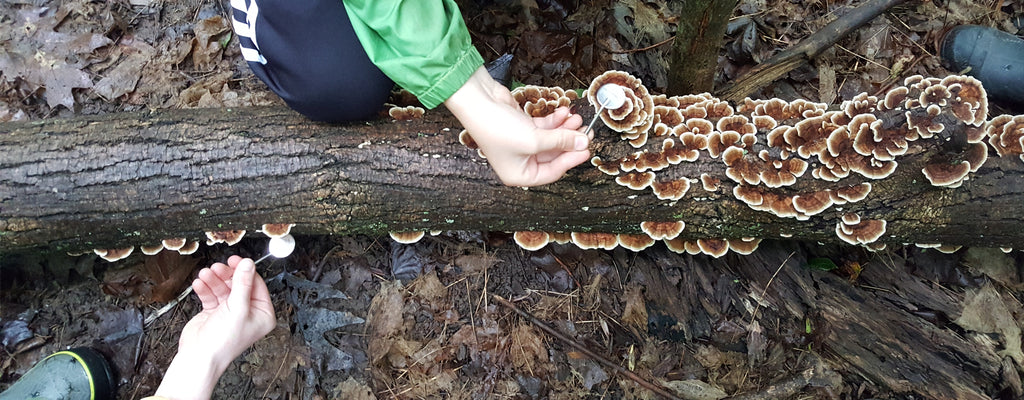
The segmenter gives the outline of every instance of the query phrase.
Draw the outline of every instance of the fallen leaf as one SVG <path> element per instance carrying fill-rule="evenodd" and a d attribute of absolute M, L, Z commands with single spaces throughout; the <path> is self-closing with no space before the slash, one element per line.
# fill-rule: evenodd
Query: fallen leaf
<path fill-rule="evenodd" d="M 1009 287 L 1019 287 L 1021 283 L 1013 257 L 1009 254 L 1003 253 L 1000 249 L 990 248 L 972 247 L 967 249 L 962 262 L 973 270 L 978 271 L 998 282 Z"/>
<path fill-rule="evenodd" d="M 333 390 L 332 398 L 355 400 L 375 400 L 377 399 L 371 387 L 364 382 L 356 381 L 351 375 L 348 379 L 338 384 Z"/>
<path fill-rule="evenodd" d="M 74 106 L 73 88 L 91 88 L 93 84 L 91 77 L 82 70 L 90 64 L 89 54 L 98 48 L 111 44 L 112 40 L 102 35 L 93 33 L 71 34 L 54 31 L 68 15 L 67 6 L 63 4 L 61 8 L 53 9 L 46 7 L 19 10 L 17 18 L 14 22 L 10 40 L 0 43 L 0 68 L 6 81 L 13 82 L 20 79 L 34 91 L 44 89 L 46 102 L 51 108 L 61 105 L 73 110 Z"/>
<path fill-rule="evenodd" d="M 430 305 L 433 310 L 440 310 L 444 304 L 433 304 L 443 300 L 448 294 L 448 290 L 440 281 L 435 272 L 431 272 L 422 275 L 410 284 L 414 295 Z"/>
<path fill-rule="evenodd" d="M 513 329 L 510 335 L 511 340 L 509 350 L 509 356 L 513 366 L 519 369 L 524 369 L 533 375 L 537 375 L 537 369 L 546 363 L 548 359 L 548 352 L 541 337 L 537 334 L 535 329 L 529 325 L 520 325 Z"/>
<path fill-rule="evenodd" d="M 664 387 L 674 392 L 679 396 L 688 400 L 717 400 L 727 397 L 727 394 L 721 389 L 699 380 L 679 380 L 675 381 L 661 382 Z"/>
<path fill-rule="evenodd" d="M 121 46 L 121 52 L 126 56 L 105 74 L 94 86 L 94 91 L 108 101 L 118 98 L 134 90 L 141 77 L 144 67 L 155 56 L 155 49 L 142 41 L 132 40 L 127 44 Z"/>
<path fill-rule="evenodd" d="M 33 337 L 33 331 L 29 328 L 28 321 L 18 319 L 5 321 L 0 326 L 0 344 L 5 350 L 9 352 L 13 351 L 18 344 Z"/>
<path fill-rule="evenodd" d="M 468 254 L 457 257 L 455 261 L 455 265 L 461 268 L 463 273 L 472 275 L 483 272 L 501 262 L 501 260 L 489 254 Z"/>
<path fill-rule="evenodd" d="M 285 324 L 277 325 L 264 339 L 255 342 L 253 350 L 245 354 L 244 359 L 248 365 L 244 368 L 246 373 L 257 387 L 266 387 L 274 384 L 283 385 L 294 380 L 300 366 L 310 366 L 310 349 L 302 341 L 298 335 L 292 335 Z"/>
<path fill-rule="evenodd" d="M 642 289 L 639 285 L 631 284 L 626 288 L 625 292 L 622 296 L 625 302 L 621 319 L 623 323 L 636 329 L 641 332 L 647 333 L 648 323 L 648 315 Z"/>
<path fill-rule="evenodd" d="M 403 322 L 404 290 L 400 281 L 382 282 L 379 292 L 372 300 L 367 313 L 367 323 L 369 338 L 368 354 L 372 363 L 376 364 L 386 356 L 394 342 L 394 338 L 400 335 Z"/>
<path fill-rule="evenodd" d="M 582 379 L 582 384 L 588 391 L 593 389 L 593 387 L 604 382 L 609 379 L 608 373 L 596 362 L 589 358 L 569 358 L 568 360 L 571 367 Z"/>
<path fill-rule="evenodd" d="M 176 297 L 185 287 L 186 282 L 196 267 L 198 262 L 195 258 L 168 251 L 162 251 L 156 255 L 145 258 L 144 270 L 153 287 L 148 300 L 153 303 L 165 303 Z"/>
<path fill-rule="evenodd" d="M 283 272 L 267 280 L 268 288 L 273 293 L 285 292 L 286 299 L 296 310 L 292 320 L 297 331 L 301 333 L 311 352 L 312 364 L 321 367 L 326 371 L 348 370 L 363 362 L 363 355 L 340 349 L 328 341 L 326 334 L 340 328 L 365 323 L 363 319 L 349 312 L 330 309 L 323 306 L 349 299 L 344 293 L 332 287 L 304 279 L 286 272 Z"/>
<path fill-rule="evenodd" d="M 192 43 L 192 57 L 193 63 L 197 69 L 208 71 L 213 69 L 220 60 L 224 48 L 216 37 L 229 31 L 229 27 L 227 21 L 220 16 L 215 16 L 198 22 L 193 29 L 195 36 Z"/>
<path fill-rule="evenodd" d="M 1015 319 L 1008 308 L 1004 300 L 991 284 L 987 284 L 980 289 L 968 291 L 965 296 L 964 307 L 959 318 L 953 322 L 965 329 L 983 333 L 998 333 L 1002 335 L 1005 349 L 1000 352 L 1004 355 L 1008 355 L 1013 358 L 1017 365 L 1024 365 L 1024 355 L 1021 348 L 1021 330 Z"/>

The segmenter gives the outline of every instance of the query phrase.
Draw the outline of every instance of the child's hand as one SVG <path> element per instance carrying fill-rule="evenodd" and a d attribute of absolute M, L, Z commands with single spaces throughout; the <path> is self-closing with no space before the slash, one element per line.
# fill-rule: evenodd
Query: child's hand
<path fill-rule="evenodd" d="M 590 159 L 589 138 L 578 130 L 582 125 L 582 118 L 577 115 L 571 115 L 568 109 L 561 108 L 551 115 L 543 118 L 531 118 L 518 106 L 508 90 L 492 79 L 482 66 L 472 76 L 467 83 L 444 103 L 460 121 L 471 135 L 503 183 L 512 186 L 534 186 L 555 182 L 569 169 Z"/>
<path fill-rule="evenodd" d="M 200 271 L 192 286 L 202 303 L 203 310 L 186 324 L 180 336 L 178 350 L 156 394 L 170 399 L 207 399 L 220 376 L 231 362 L 256 341 L 268 334 L 276 326 L 276 320 L 266 284 L 256 272 L 253 261 L 232 255 L 227 264 L 217 263 Z"/>

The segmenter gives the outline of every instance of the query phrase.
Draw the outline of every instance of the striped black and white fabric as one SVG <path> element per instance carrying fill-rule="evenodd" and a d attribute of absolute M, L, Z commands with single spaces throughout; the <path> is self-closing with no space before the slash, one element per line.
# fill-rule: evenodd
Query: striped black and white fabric
<path fill-rule="evenodd" d="M 260 52 L 255 33 L 256 21 L 259 14 L 259 7 L 255 0 L 231 0 L 232 12 L 232 27 L 239 41 L 243 58 L 249 62 L 254 62 L 266 65 L 267 61 Z"/>
<path fill-rule="evenodd" d="M 362 120 L 374 117 L 386 100 L 394 83 L 370 61 L 354 30 L 341 0 L 231 0 L 233 29 L 239 41 L 242 55 L 253 73 L 292 108 L 314 120 L 332 122 Z"/>

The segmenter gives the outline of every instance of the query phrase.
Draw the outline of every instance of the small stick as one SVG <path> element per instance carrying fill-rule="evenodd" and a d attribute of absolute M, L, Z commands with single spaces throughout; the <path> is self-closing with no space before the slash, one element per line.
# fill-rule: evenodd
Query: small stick
<path fill-rule="evenodd" d="M 583 134 L 586 135 L 589 133 L 593 126 L 596 122 L 601 113 L 604 109 L 605 108 L 604 104 L 601 104 L 598 110 L 592 120 Z"/>
<path fill-rule="evenodd" d="M 672 394 L 665 389 L 657 385 L 646 380 L 625 368 L 595 353 L 576 341 L 570 339 L 557 330 L 536 318 L 526 311 L 519 308 L 507 300 L 497 295 L 491 295 L 494 301 L 510 309 L 529 321 L 544 331 L 589 357 L 595 361 L 634 381 L 641 386 L 650 390 L 663 397 L 674 400 L 683 400 Z"/>

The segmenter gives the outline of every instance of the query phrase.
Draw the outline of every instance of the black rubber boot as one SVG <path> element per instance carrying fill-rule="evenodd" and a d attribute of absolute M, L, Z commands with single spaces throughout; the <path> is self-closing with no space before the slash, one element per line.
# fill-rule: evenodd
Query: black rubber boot
<path fill-rule="evenodd" d="M 507 88 L 511 88 L 511 64 L 513 57 L 513 55 L 509 53 L 505 53 L 500 57 L 485 64 L 485 67 L 489 74 L 497 81 Z"/>
<path fill-rule="evenodd" d="M 64 400 L 112 400 L 116 382 L 114 373 L 106 359 L 98 352 L 89 348 L 75 348 L 52 354 L 37 364 L 6 390 L 0 394 L 0 400 L 23 400 L 27 399 Z"/>
<path fill-rule="evenodd" d="M 989 96 L 1007 107 L 1020 111 L 1024 110 L 1024 40 L 1014 35 L 992 28 L 974 25 L 966 25 L 953 28 L 941 39 L 940 56 L 944 67 L 956 73 L 967 70 L 966 74 L 973 76 L 982 82 Z"/>

